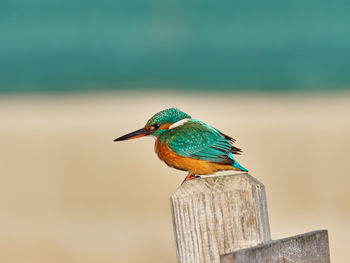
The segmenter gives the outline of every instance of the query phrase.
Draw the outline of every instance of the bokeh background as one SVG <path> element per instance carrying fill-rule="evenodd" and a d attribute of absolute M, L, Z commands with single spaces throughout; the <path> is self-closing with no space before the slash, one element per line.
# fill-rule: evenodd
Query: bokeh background
<path fill-rule="evenodd" d="M 332 262 L 347 262 L 350 227 L 350 173 L 349 168 L 350 146 L 350 18 L 348 1 L 219 1 L 129 1 L 25 0 L 11 1 L 3 0 L 0 7 L 0 261 L 13 263 L 76 262 L 137 263 L 176 262 L 169 198 L 184 178 L 185 173 L 171 169 L 159 161 L 153 151 L 154 139 L 146 138 L 114 144 L 113 139 L 142 127 L 153 114 L 165 108 L 176 107 L 236 138 L 237 144 L 245 152 L 237 159 L 252 175 L 266 185 L 272 238 L 276 239 L 318 229 L 329 229 Z"/>

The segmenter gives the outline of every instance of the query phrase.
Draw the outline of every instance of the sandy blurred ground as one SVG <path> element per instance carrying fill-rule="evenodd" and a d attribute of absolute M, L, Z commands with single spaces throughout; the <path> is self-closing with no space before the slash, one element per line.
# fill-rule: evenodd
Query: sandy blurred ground
<path fill-rule="evenodd" d="M 332 262 L 348 262 L 347 255 L 350 238 L 350 93 L 324 94 L 224 94 L 220 96 L 212 94 L 154 93 L 135 93 L 104 93 L 33 95 L 2 95 L 0 99 L 0 212 L 0 262 L 22 263 L 73 262 L 163 263 L 176 261 L 169 202 L 169 198 L 184 178 L 186 173 L 169 168 L 157 159 L 153 151 L 154 139 L 148 138 L 119 143 L 111 142 L 114 138 L 142 127 L 148 118 L 161 109 L 175 106 L 208 123 L 237 139 L 236 145 L 244 150 L 244 155 L 237 157 L 239 162 L 266 186 L 272 238 L 276 239 L 318 229 L 329 229 Z"/>

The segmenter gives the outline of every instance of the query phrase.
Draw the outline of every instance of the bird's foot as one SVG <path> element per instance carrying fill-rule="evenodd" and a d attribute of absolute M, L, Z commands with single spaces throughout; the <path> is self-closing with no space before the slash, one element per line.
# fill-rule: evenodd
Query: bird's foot
<path fill-rule="evenodd" d="M 198 178 L 200 178 L 200 176 L 189 173 L 186 177 L 182 183 L 182 184 L 186 181 L 192 180 Z"/>

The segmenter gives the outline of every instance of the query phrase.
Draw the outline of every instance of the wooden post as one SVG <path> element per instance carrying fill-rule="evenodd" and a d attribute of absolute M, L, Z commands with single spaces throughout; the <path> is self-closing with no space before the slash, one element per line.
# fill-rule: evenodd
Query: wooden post
<path fill-rule="evenodd" d="M 247 263 L 245 262 L 254 263 L 330 263 L 328 236 L 327 230 L 321 230 L 279 240 L 272 241 L 264 245 L 254 247 L 240 250 L 221 256 L 221 263 Z"/>
<path fill-rule="evenodd" d="M 270 241 L 270 233 L 265 193 L 264 186 L 247 173 L 235 175 L 210 177 L 204 177 L 188 181 L 181 185 L 171 197 L 171 205 L 178 263 L 220 263 L 220 255 L 239 249 L 250 247 Z"/>

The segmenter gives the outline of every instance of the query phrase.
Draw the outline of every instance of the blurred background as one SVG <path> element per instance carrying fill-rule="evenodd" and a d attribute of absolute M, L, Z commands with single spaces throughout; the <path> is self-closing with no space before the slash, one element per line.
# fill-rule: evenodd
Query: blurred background
<path fill-rule="evenodd" d="M 137 263 L 176 262 L 169 199 L 187 173 L 168 168 L 153 152 L 154 139 L 148 138 L 113 144 L 113 139 L 142 127 L 153 114 L 165 108 L 176 107 L 234 137 L 237 141 L 236 145 L 245 152 L 236 158 L 252 175 L 266 185 L 272 238 L 277 239 L 318 229 L 329 229 L 332 262 L 346 262 L 350 231 L 350 174 L 349 167 L 350 145 L 350 30 L 350 4 L 346 1 L 225 1 L 129 1 L 25 0 L 11 1 L 3 0 L 0 4 L 0 236 L 0 261 L 13 263 L 76 262 Z"/>

